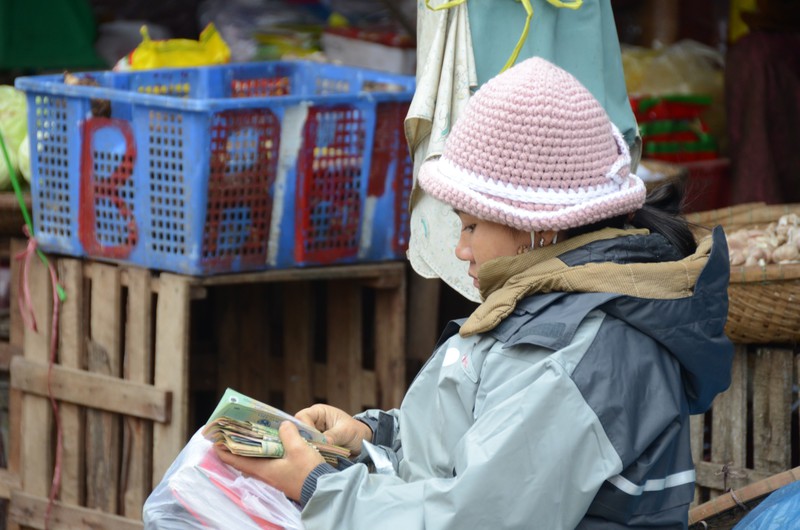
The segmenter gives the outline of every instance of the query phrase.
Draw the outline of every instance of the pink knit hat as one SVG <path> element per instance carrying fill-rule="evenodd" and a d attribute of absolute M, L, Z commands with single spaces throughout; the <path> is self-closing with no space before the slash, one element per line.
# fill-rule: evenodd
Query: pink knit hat
<path fill-rule="evenodd" d="M 630 157 L 627 144 L 598 101 L 572 75 L 541 58 L 530 58 L 505 71 L 483 85 L 471 99 L 465 112 L 452 129 L 440 158 L 424 162 L 419 171 L 419 183 L 426 192 L 456 209 L 480 218 L 528 231 L 559 230 L 581 226 L 635 211 L 643 205 L 646 192 L 643 181 L 630 172 Z"/>

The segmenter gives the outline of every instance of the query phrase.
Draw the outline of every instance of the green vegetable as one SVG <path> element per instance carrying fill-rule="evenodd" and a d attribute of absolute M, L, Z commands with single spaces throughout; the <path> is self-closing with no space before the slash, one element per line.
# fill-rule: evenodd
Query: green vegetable
<path fill-rule="evenodd" d="M 20 146 L 27 135 L 27 105 L 24 93 L 8 85 L 0 85 L 0 133 L 3 137 L 11 164 L 15 172 L 19 172 L 18 157 Z M 0 190 L 6 190 L 11 188 L 9 169 L 4 159 L 0 159 Z"/>
<path fill-rule="evenodd" d="M 17 160 L 18 164 L 19 172 L 26 181 L 30 182 L 30 174 L 31 170 L 30 165 L 30 155 L 29 136 L 26 135 L 19 147 Z"/>

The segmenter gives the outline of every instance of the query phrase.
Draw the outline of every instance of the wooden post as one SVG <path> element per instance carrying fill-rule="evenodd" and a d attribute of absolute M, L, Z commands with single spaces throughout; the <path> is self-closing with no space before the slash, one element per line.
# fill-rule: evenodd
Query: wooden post
<path fill-rule="evenodd" d="M 88 371 L 116 377 L 121 376 L 121 320 L 120 275 L 118 268 L 110 265 L 95 264 L 92 268 L 90 333 L 91 337 L 87 346 L 87 367 Z M 116 514 L 119 505 L 120 417 L 112 413 L 89 409 L 87 413 L 86 423 L 87 449 L 86 455 L 87 473 L 87 507 L 99 509 L 108 513 Z"/>
<path fill-rule="evenodd" d="M 47 398 L 28 394 L 23 394 L 22 399 L 21 435 L 19 435 L 21 456 L 21 484 L 23 489 L 30 494 L 44 497 L 48 496 L 52 478 L 52 457 L 53 453 L 52 422 L 52 410 Z M 26 328 L 24 338 L 24 357 L 29 360 L 47 364 L 50 357 L 50 343 L 52 315 L 52 295 L 51 282 L 48 269 L 37 257 L 32 256 L 28 279 L 34 313 L 36 318 L 37 332 Z"/>
<path fill-rule="evenodd" d="M 711 461 L 719 465 L 720 469 L 722 486 L 730 488 L 739 486 L 733 481 L 736 477 L 725 475 L 724 466 L 733 466 L 743 469 L 746 465 L 747 374 L 748 368 L 747 346 L 736 344 L 732 370 L 732 381 L 729 389 L 717 397 L 714 403 L 712 413 Z M 712 497 L 718 495 L 721 491 L 712 492 Z"/>
<path fill-rule="evenodd" d="M 85 300 L 83 267 L 79 260 L 63 258 L 58 261 L 59 279 L 66 292 L 66 299 L 61 306 L 59 333 L 59 364 L 66 367 L 83 370 L 85 361 L 85 339 L 87 331 L 85 324 Z M 84 501 L 85 481 L 85 437 L 84 424 L 85 414 L 83 408 L 67 402 L 61 402 L 59 406 L 63 437 L 62 472 L 60 500 L 67 504 L 82 505 Z"/>
<path fill-rule="evenodd" d="M 790 453 L 791 439 L 792 372 L 793 362 L 793 351 L 789 349 L 771 348 L 764 347 L 757 350 L 759 358 L 755 366 L 753 381 L 753 422 L 754 436 L 753 443 L 754 469 L 772 474 L 787 470 L 791 467 L 791 457 Z"/>
<path fill-rule="evenodd" d="M 157 306 L 157 322 L 155 352 L 155 387 L 173 392 L 173 408 L 170 423 L 158 423 L 154 425 L 153 441 L 154 447 L 152 480 L 154 487 L 161 480 L 169 466 L 188 440 L 188 398 L 190 302 L 190 281 L 186 276 L 164 273 L 159 276 L 159 290 Z"/>
<path fill-rule="evenodd" d="M 152 342 L 152 304 L 151 271 L 139 268 L 128 268 L 127 306 L 123 374 L 124 378 L 139 383 L 152 384 L 153 353 Z M 121 474 L 123 487 L 122 515 L 137 519 L 141 516 L 143 504 L 151 490 L 153 426 L 152 422 L 133 417 L 125 417 L 123 427 L 123 453 Z"/>

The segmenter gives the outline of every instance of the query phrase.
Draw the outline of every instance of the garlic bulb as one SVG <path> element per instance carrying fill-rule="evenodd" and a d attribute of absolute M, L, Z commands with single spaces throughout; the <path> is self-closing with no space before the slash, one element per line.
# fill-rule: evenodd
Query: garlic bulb
<path fill-rule="evenodd" d="M 727 235 L 730 263 L 734 266 L 764 266 L 770 263 L 785 263 L 800 262 L 800 216 L 794 213 L 782 215 L 777 222 L 772 222 L 765 229 L 753 228 L 747 228 L 734 231 Z"/>

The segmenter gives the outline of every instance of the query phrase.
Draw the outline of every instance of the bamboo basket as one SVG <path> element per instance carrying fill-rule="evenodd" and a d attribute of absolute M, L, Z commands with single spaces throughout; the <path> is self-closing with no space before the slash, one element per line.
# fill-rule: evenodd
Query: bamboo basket
<path fill-rule="evenodd" d="M 800 263 L 770 264 L 764 266 L 732 266 L 729 289 L 729 308 L 726 333 L 733 342 L 744 344 L 753 343 L 767 344 L 800 342 Z M 742 228 L 763 228 L 788 213 L 800 213 L 800 204 L 768 205 L 761 203 L 749 203 L 722 209 L 686 214 L 686 219 L 701 229 L 695 231 L 700 236 L 705 230 L 719 224 L 729 233 Z"/>

